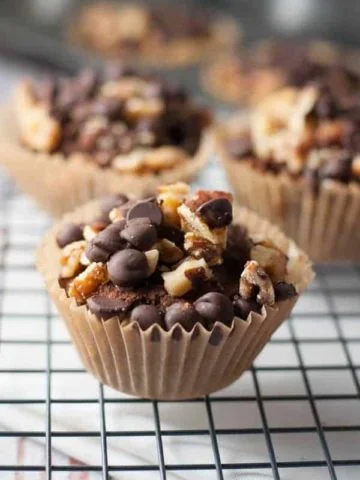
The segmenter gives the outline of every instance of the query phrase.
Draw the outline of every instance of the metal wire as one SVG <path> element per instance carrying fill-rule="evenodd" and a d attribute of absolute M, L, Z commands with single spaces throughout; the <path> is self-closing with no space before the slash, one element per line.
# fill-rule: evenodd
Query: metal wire
<path fill-rule="evenodd" d="M 87 398 L 63 398 L 53 394 L 53 376 L 60 373 L 83 374 L 84 370 L 78 366 L 56 365 L 52 360 L 53 348 L 70 345 L 69 339 L 59 339 L 54 336 L 53 325 L 54 316 L 48 299 L 44 313 L 21 312 L 21 321 L 44 321 L 45 335 L 42 339 L 27 338 L 22 335 L 15 338 L 1 338 L 2 347 L 44 346 L 46 361 L 44 366 L 16 368 L 8 365 L 0 368 L 0 385 L 2 374 L 26 375 L 30 384 L 34 375 L 42 375 L 45 380 L 45 397 L 38 397 L 29 393 L 29 398 L 2 398 L 0 389 L 0 405 L 41 406 L 45 407 L 46 419 L 43 430 L 39 431 L 32 430 L 0 431 L 0 440 L 22 438 L 42 441 L 45 445 L 45 457 L 42 463 L 28 465 L 3 461 L 0 454 L 0 479 L 3 472 L 17 472 L 41 472 L 39 478 L 53 479 L 55 472 L 97 472 L 100 478 L 107 479 L 117 472 L 151 473 L 161 480 L 172 478 L 172 473 L 181 474 L 183 478 L 194 478 L 195 472 L 204 472 L 219 480 L 227 479 L 227 472 L 238 471 L 250 473 L 262 469 L 271 472 L 273 478 L 281 479 L 286 471 L 293 469 L 302 469 L 304 476 L 295 478 L 308 478 L 307 471 L 315 478 L 314 470 L 326 471 L 329 479 L 340 479 L 339 468 L 351 468 L 360 472 L 360 453 L 344 458 L 334 456 L 328 435 L 341 434 L 360 434 L 360 419 L 355 417 L 353 423 L 335 424 L 325 422 L 319 409 L 319 402 L 341 402 L 360 401 L 359 371 L 360 365 L 353 361 L 351 348 L 360 344 L 360 334 L 349 335 L 345 333 L 342 321 L 356 322 L 360 320 L 360 310 L 346 310 L 340 314 L 334 299 L 344 294 L 357 296 L 360 290 L 356 285 L 345 288 L 340 284 L 334 286 L 328 282 L 329 275 L 353 274 L 358 276 L 360 286 L 360 268 L 353 267 L 322 267 L 317 269 L 318 281 L 310 292 L 315 298 L 324 298 L 326 310 L 317 309 L 295 313 L 287 324 L 289 336 L 273 338 L 271 345 L 275 347 L 290 347 L 294 349 L 297 363 L 269 365 L 256 362 L 249 374 L 254 390 L 237 395 L 225 391 L 202 399 L 195 399 L 185 402 L 191 408 L 204 408 L 206 423 L 202 428 L 162 429 L 162 406 L 168 402 L 154 402 L 144 399 L 108 396 L 100 384 L 97 395 Z M 5 261 L 8 254 L 13 251 L 25 255 L 30 254 L 47 225 L 16 220 L 10 215 L 7 198 L 17 199 L 10 183 L 0 180 L 0 211 L 2 239 L 0 253 L 0 326 L 5 322 L 19 322 L 19 314 L 3 312 L 3 296 L 28 294 L 46 296 L 45 291 L 40 287 L 28 285 L 26 289 L 17 285 L 7 285 L 3 277 L 34 270 L 32 262 L 22 264 Z M 108 444 L 113 438 L 125 439 L 130 438 L 154 438 L 158 458 L 154 464 L 134 464 L 114 465 L 108 451 Z M 57 464 L 54 460 L 53 439 L 76 437 L 80 443 L 85 438 L 99 439 L 101 451 L 101 464 L 85 465 L 80 463 L 68 464 Z M 52 420 L 56 406 L 65 404 L 69 406 L 98 406 L 99 428 L 88 431 L 54 431 Z M 107 406 L 116 405 L 124 407 L 129 406 L 150 405 L 154 422 L 153 428 L 140 430 L 108 428 Z M 198 461 L 193 463 L 176 464 L 168 462 L 166 441 L 174 437 L 190 442 L 196 437 L 208 439 L 212 455 L 212 461 Z M 277 435 L 300 436 L 311 435 L 318 440 L 322 454 L 317 458 L 302 458 L 300 454 L 296 459 L 286 459 L 276 442 Z M 266 454 L 262 460 L 253 460 L 240 454 L 241 448 L 239 443 L 239 458 L 233 462 L 228 462 L 222 458 L 221 442 L 224 436 L 239 437 L 239 442 L 245 442 L 249 435 L 264 442 Z M 276 401 L 280 411 L 283 405 L 295 402 L 302 402 L 308 406 L 314 424 L 272 424 L 267 405 Z M 310 376 L 315 373 L 349 373 L 354 386 L 353 391 L 320 392 L 314 391 Z M 303 382 L 304 392 L 266 394 L 262 384 L 262 376 L 268 373 L 281 375 L 290 374 L 299 375 Z M 239 418 L 243 413 L 243 407 L 250 404 L 257 409 L 260 425 L 219 425 L 217 419 L 218 406 L 226 412 L 229 402 L 236 406 Z M 340 346 L 344 354 L 345 361 L 322 364 L 309 364 L 302 348 L 319 345 L 331 347 Z M 330 321 L 334 328 L 334 334 L 303 338 L 296 330 L 297 322 L 314 322 L 325 325 Z M 22 242 L 20 236 L 30 233 L 34 236 L 34 243 Z M 15 242 L 11 239 L 14 232 L 20 240 Z M 354 474 L 345 478 L 360 478 Z M 183 402 L 175 402 L 180 407 Z"/>

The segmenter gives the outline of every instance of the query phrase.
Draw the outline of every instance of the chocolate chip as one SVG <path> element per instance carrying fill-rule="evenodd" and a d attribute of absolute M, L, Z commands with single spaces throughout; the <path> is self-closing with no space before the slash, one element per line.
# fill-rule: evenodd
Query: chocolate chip
<path fill-rule="evenodd" d="M 148 263 L 145 254 L 133 249 L 126 249 L 116 253 L 112 256 L 107 264 L 109 276 L 113 283 L 119 286 L 130 286 L 135 284 L 144 279 L 148 276 Z"/>
<path fill-rule="evenodd" d="M 319 177 L 322 179 L 330 179 L 335 180 L 346 183 L 350 181 L 351 175 L 351 170 L 352 158 L 345 153 L 339 153 L 338 155 L 328 159 L 324 165 L 319 169 Z"/>
<path fill-rule="evenodd" d="M 120 235 L 123 239 L 130 243 L 133 247 L 139 250 L 144 251 L 148 250 L 156 243 L 157 239 L 157 232 L 155 227 L 149 222 L 143 221 L 143 219 L 134 219 L 129 221 L 124 229 Z"/>
<path fill-rule="evenodd" d="M 83 239 L 83 235 L 82 228 L 78 225 L 74 223 L 65 223 L 56 234 L 56 241 L 59 247 L 62 248 L 69 244 L 73 242 L 78 241 Z"/>
<path fill-rule="evenodd" d="M 244 320 L 248 318 L 249 313 L 252 311 L 258 313 L 262 312 L 261 311 L 261 306 L 254 301 L 252 300 L 247 300 L 239 296 L 240 297 L 235 298 L 233 303 L 235 315 L 240 318 Z"/>
<path fill-rule="evenodd" d="M 219 198 L 210 200 L 201 205 L 197 210 L 197 211 L 207 224 L 211 228 L 219 228 L 224 227 L 228 225 L 232 222 L 232 206 L 229 200 L 225 198 Z"/>
<path fill-rule="evenodd" d="M 163 324 L 159 309 L 152 305 L 139 305 L 132 310 L 131 315 L 131 320 L 137 322 L 142 330 L 146 330 L 151 326 L 158 323 L 161 327 Z"/>
<path fill-rule="evenodd" d="M 100 201 L 100 207 L 102 212 L 108 214 L 112 209 L 123 205 L 127 202 L 128 202 L 128 198 L 126 195 L 122 194 L 118 194 L 114 195 L 110 195 L 102 197 Z"/>
<path fill-rule="evenodd" d="M 196 310 L 206 322 L 205 322 L 207 326 L 211 326 L 217 321 L 221 322 L 230 327 L 234 316 L 234 310 L 231 301 L 224 295 L 220 293 L 214 292 L 209 292 L 198 299 L 194 304 Z"/>
<path fill-rule="evenodd" d="M 181 324 L 186 331 L 191 331 L 197 322 L 201 322 L 201 318 L 195 309 L 193 305 L 187 302 L 176 302 L 167 308 L 165 314 L 165 324 L 167 329 L 169 330 L 176 324 Z"/>
<path fill-rule="evenodd" d="M 85 253 L 89 260 L 95 262 L 106 262 L 110 256 L 119 250 L 125 248 L 126 242 L 119 236 L 125 225 L 125 220 L 119 221 L 109 225 L 95 237 L 90 241 L 86 248 Z"/>
<path fill-rule="evenodd" d="M 115 316 L 123 315 L 127 308 L 127 304 L 121 300 L 107 297 L 102 295 L 94 295 L 87 299 L 87 305 L 90 311 L 98 317 L 106 320 Z"/>
<path fill-rule="evenodd" d="M 275 297 L 276 301 L 283 301 L 293 297 L 297 296 L 297 292 L 294 286 L 291 284 L 284 282 L 279 282 L 274 285 Z"/>
<path fill-rule="evenodd" d="M 158 226 L 162 223 L 163 217 L 162 211 L 157 203 L 156 198 L 152 198 L 147 200 L 137 202 L 127 213 L 127 221 L 137 218 L 149 218 L 152 224 Z"/>

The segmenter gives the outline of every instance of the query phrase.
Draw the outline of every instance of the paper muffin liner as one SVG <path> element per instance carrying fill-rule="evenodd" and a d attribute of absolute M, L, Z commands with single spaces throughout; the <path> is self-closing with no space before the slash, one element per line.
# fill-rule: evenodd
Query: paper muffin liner
<path fill-rule="evenodd" d="M 46 154 L 33 152 L 20 145 L 18 130 L 15 115 L 11 108 L 4 108 L 0 113 L 0 165 L 4 166 L 22 190 L 33 198 L 41 208 L 54 216 L 59 216 L 92 199 L 102 195 L 117 193 L 131 194 L 139 197 L 154 192 L 158 185 L 183 181 L 188 182 L 193 179 L 206 162 L 212 150 L 211 136 L 208 132 L 204 133 L 202 141 L 196 154 L 173 168 L 154 173 L 140 175 L 132 174 L 122 174 L 111 168 L 103 169 L 79 155 L 68 160 L 61 154 Z"/>
<path fill-rule="evenodd" d="M 137 323 L 115 317 L 105 321 L 97 318 L 84 306 L 78 306 L 73 299 L 68 298 L 58 284 L 59 260 L 60 251 L 56 244 L 55 238 L 59 223 L 46 236 L 38 250 L 37 265 L 44 278 L 49 294 L 66 323 L 69 333 L 86 369 L 103 383 L 125 393 L 152 399 L 165 399 L 169 400 L 193 398 L 207 394 L 223 388 L 235 381 L 252 363 L 274 332 L 286 318 L 297 301 L 297 297 L 278 303 L 273 307 L 264 307 L 261 314 L 252 312 L 246 321 L 235 318 L 231 327 L 226 326 L 219 320 L 210 332 L 200 325 L 196 325 L 191 332 L 186 332 L 181 325 L 176 325 L 168 332 L 155 325 L 142 332 Z M 289 255 L 288 271 L 289 281 L 295 285 L 300 295 L 314 275 L 307 257 L 275 227 L 245 209 L 240 209 L 238 213 L 241 223 L 247 226 L 250 233 L 258 233 L 267 235 Z M 98 202 L 90 202 L 64 217 L 64 221 L 90 221 L 98 212 Z"/>
<path fill-rule="evenodd" d="M 250 162 L 233 159 L 226 153 L 219 134 L 217 144 L 217 149 L 225 169 L 229 181 L 233 188 L 236 199 L 239 204 L 247 207 L 276 224 L 304 250 L 314 262 L 335 262 L 360 261 L 360 256 L 359 244 L 360 240 L 360 186 L 355 184 L 343 184 L 330 180 L 320 182 L 319 191 L 315 193 L 306 185 L 302 179 L 292 179 L 286 174 L 274 174 L 270 172 L 262 172 L 253 168 Z"/>

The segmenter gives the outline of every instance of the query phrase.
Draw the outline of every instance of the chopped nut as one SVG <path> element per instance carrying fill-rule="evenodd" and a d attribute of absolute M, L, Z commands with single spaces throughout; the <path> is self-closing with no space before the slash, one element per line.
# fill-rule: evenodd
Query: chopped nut
<path fill-rule="evenodd" d="M 123 220 L 124 218 L 124 214 L 122 209 L 120 208 L 122 207 L 116 207 L 112 209 L 109 214 L 109 219 L 110 219 L 112 223 L 114 223 L 120 220 Z"/>
<path fill-rule="evenodd" d="M 219 246 L 212 243 L 206 239 L 198 236 L 191 232 L 185 234 L 184 248 L 189 254 L 195 258 L 204 258 L 206 262 L 210 265 L 214 265 L 222 263 L 221 253 L 221 249 Z"/>
<path fill-rule="evenodd" d="M 189 192 L 189 186 L 181 182 L 178 183 L 166 186 L 162 186 L 158 188 L 159 193 L 157 197 L 164 216 L 164 223 L 172 226 L 179 227 L 180 225 L 180 218 L 177 209 L 183 202 L 186 196 Z"/>
<path fill-rule="evenodd" d="M 257 261 L 260 266 L 270 277 L 273 282 L 283 281 L 286 275 L 288 258 L 282 251 L 278 249 L 274 243 L 268 240 L 267 240 L 252 246 L 250 253 L 250 259 Z"/>
<path fill-rule="evenodd" d="M 227 229 L 225 228 L 210 229 L 207 224 L 192 211 L 188 206 L 183 203 L 177 210 L 180 216 L 181 222 L 181 227 L 183 231 L 187 233 L 190 232 L 194 234 L 198 237 L 203 238 L 207 240 L 211 243 L 219 246 L 224 249 L 226 245 Z"/>
<path fill-rule="evenodd" d="M 189 291 L 191 290 L 193 283 L 197 278 L 202 280 L 211 278 L 212 274 L 211 270 L 208 267 L 204 259 L 200 259 L 198 260 L 189 258 L 182 263 L 174 270 L 162 274 L 165 290 L 171 295 L 177 297 L 181 297 Z"/>
<path fill-rule="evenodd" d="M 184 253 L 180 248 L 176 246 L 176 244 L 167 239 L 161 239 L 156 246 L 159 251 L 160 257 L 161 262 L 168 264 L 174 264 L 180 261 L 184 257 Z"/>
<path fill-rule="evenodd" d="M 95 224 L 97 223 L 90 225 L 86 225 L 83 230 L 83 235 L 86 241 L 89 241 L 93 239 L 104 227 L 104 225 L 102 224 Z"/>
<path fill-rule="evenodd" d="M 132 77 L 124 77 L 117 80 L 106 82 L 101 88 L 101 94 L 107 97 L 116 97 L 120 99 L 125 100 L 131 97 L 141 94 L 147 85 L 146 81 L 140 78 Z"/>
<path fill-rule="evenodd" d="M 126 173 L 141 172 L 142 169 L 144 169 L 145 159 L 145 153 L 148 151 L 144 148 L 139 148 L 132 150 L 129 154 L 125 155 L 118 155 L 114 158 L 112 163 L 113 167 L 119 171 L 119 172 Z"/>
<path fill-rule="evenodd" d="M 130 97 L 126 103 L 126 112 L 127 116 L 131 119 L 137 119 L 145 117 L 155 117 L 161 114 L 164 109 L 164 103 L 160 100 L 155 98 L 153 99 L 145 99 L 137 97 Z"/>
<path fill-rule="evenodd" d="M 80 261 L 81 265 L 85 266 L 85 267 L 89 266 L 91 262 L 87 257 L 85 253 L 86 252 L 83 252 L 80 258 Z"/>
<path fill-rule="evenodd" d="M 50 116 L 45 106 L 37 102 L 34 97 L 29 84 L 24 82 L 18 89 L 17 100 L 18 119 L 21 138 L 25 145 L 34 150 L 41 152 L 51 152 L 55 150 L 59 143 L 61 138 L 61 127 L 58 121 Z"/>
<path fill-rule="evenodd" d="M 270 278 L 264 270 L 260 266 L 257 261 L 252 260 L 247 262 L 241 275 L 239 292 L 242 297 L 246 299 L 251 299 L 256 293 L 256 299 L 260 305 L 265 305 L 263 304 L 272 305 L 275 303 L 275 295 L 273 285 Z"/>
<path fill-rule="evenodd" d="M 155 271 L 159 260 L 159 251 L 155 249 L 153 249 L 146 252 L 145 253 L 149 267 L 148 276 L 152 275 Z"/>
<path fill-rule="evenodd" d="M 60 264 L 62 265 L 60 273 L 60 278 L 70 278 L 75 276 L 82 269 L 81 258 L 85 250 L 86 244 L 86 240 L 82 240 L 74 242 L 67 245 L 62 249 L 60 259 Z"/>
<path fill-rule="evenodd" d="M 92 263 L 81 273 L 73 280 L 69 286 L 68 293 L 70 297 L 74 297 L 76 299 L 77 303 L 81 304 L 85 302 L 87 298 L 93 294 L 97 290 L 99 286 L 107 282 L 108 278 L 106 266 L 102 263 Z"/>
<path fill-rule="evenodd" d="M 155 171 L 164 169 L 171 168 L 176 165 L 180 164 L 188 158 L 184 150 L 176 147 L 167 146 L 163 146 L 149 151 L 146 154 L 144 161 L 146 166 L 151 169 Z"/>

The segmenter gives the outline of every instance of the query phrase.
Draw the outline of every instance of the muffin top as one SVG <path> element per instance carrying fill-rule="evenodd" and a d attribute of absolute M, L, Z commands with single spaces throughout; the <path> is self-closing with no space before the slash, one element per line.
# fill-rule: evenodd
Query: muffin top
<path fill-rule="evenodd" d="M 296 178 L 302 175 L 317 189 L 320 181 L 333 180 L 344 183 L 360 180 L 360 144 L 359 140 L 360 126 L 360 106 L 359 97 L 340 95 L 325 83 L 311 82 L 300 88 L 288 87 L 271 95 L 253 110 L 249 123 L 234 118 L 224 130 L 226 148 L 232 157 L 252 162 L 253 166 L 261 170 L 276 173 L 286 173 Z"/>
<path fill-rule="evenodd" d="M 80 12 L 72 25 L 69 32 L 70 40 L 88 49 L 104 55 L 120 58 L 138 56 L 146 56 L 173 43 L 187 42 L 190 49 L 192 44 L 199 43 L 205 45 L 217 39 L 221 42 L 221 32 L 226 39 L 230 29 L 234 30 L 233 35 L 235 39 L 235 24 L 211 16 L 206 11 L 180 4 L 164 4 L 150 5 L 125 3 L 117 5 L 106 2 L 101 2 L 94 5 L 87 6 Z M 157 63 L 171 61 L 171 58 L 157 58 Z"/>
<path fill-rule="evenodd" d="M 158 188 L 158 195 L 137 201 L 121 195 L 104 198 L 101 202 L 101 215 L 88 224 L 64 223 L 57 233 L 57 243 L 60 249 L 59 284 L 80 305 L 86 305 L 89 310 L 98 317 L 105 320 L 115 316 L 124 321 L 137 322 L 143 330 L 156 323 L 167 331 L 178 323 L 188 332 L 198 323 L 210 330 L 217 321 L 231 327 L 234 317 L 246 320 L 251 311 L 260 313 L 263 306 L 271 306 L 278 302 L 297 295 L 296 288 L 290 283 L 289 260 L 286 254 L 267 237 L 250 238 L 246 229 L 240 224 L 233 222 L 232 195 L 226 192 L 201 190 L 191 195 L 187 184 L 179 183 Z"/>
<path fill-rule="evenodd" d="M 223 94 L 236 100 L 246 99 L 252 103 L 260 101 L 269 94 L 285 86 L 292 86 L 301 87 L 312 81 L 320 81 L 328 85 L 339 94 L 347 95 L 359 91 L 360 84 L 357 76 L 344 65 L 346 54 L 330 43 L 319 41 L 301 43 L 293 41 L 274 40 L 259 42 L 238 56 L 231 55 L 224 59 L 219 60 L 208 70 L 207 75 L 214 78 L 204 82 L 209 86 L 213 84 L 215 89 L 228 85 L 229 89 L 225 89 Z"/>
<path fill-rule="evenodd" d="M 130 172 L 135 173 L 154 172 L 171 168 L 195 154 L 199 147 L 204 130 L 210 124 L 210 114 L 206 109 L 195 104 L 185 90 L 170 85 L 156 77 L 142 74 L 120 67 L 113 67 L 105 74 L 101 75 L 91 70 L 86 70 L 71 78 L 48 78 L 39 81 L 23 82 L 18 89 L 16 97 L 18 123 L 23 144 L 34 151 L 50 153 L 60 153 L 67 157 L 79 155 L 102 168 L 111 168 L 124 173 Z"/>

